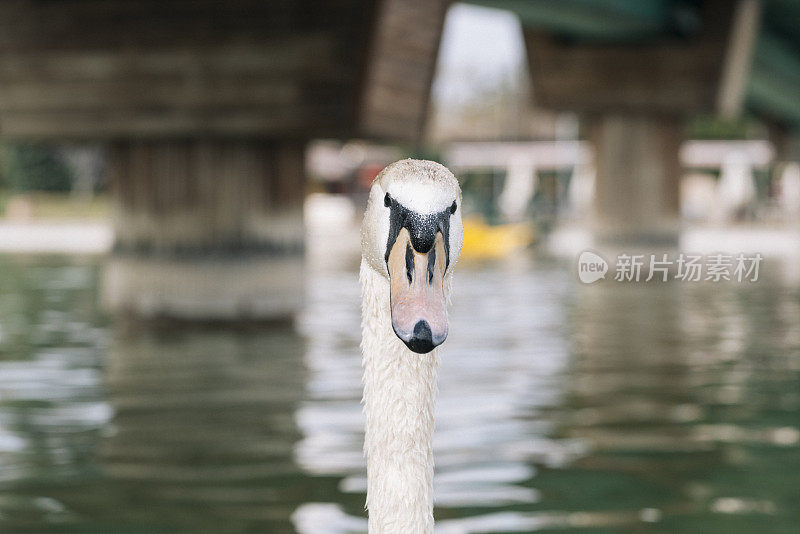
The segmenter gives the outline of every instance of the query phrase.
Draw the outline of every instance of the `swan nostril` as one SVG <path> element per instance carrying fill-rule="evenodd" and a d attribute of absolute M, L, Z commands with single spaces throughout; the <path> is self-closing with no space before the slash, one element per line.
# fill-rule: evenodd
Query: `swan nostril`
<path fill-rule="evenodd" d="M 425 320 L 420 320 L 415 324 L 412 337 L 407 341 L 404 340 L 408 348 L 417 353 L 423 354 L 431 352 L 435 346 L 430 325 Z"/>
<path fill-rule="evenodd" d="M 429 324 L 425 320 L 421 320 L 416 323 L 413 333 L 414 338 L 432 341 L 432 333 Z"/>
<path fill-rule="evenodd" d="M 400 328 L 393 321 L 392 327 L 397 337 L 412 351 L 416 353 L 423 354 L 429 353 L 435 348 L 444 342 L 447 336 L 447 329 L 445 328 L 444 332 L 436 334 L 432 331 L 430 324 L 427 320 L 422 319 L 417 321 L 412 331 Z"/>

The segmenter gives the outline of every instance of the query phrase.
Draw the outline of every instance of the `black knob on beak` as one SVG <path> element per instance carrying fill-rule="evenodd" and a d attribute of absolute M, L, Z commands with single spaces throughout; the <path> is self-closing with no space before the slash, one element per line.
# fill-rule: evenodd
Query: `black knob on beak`
<path fill-rule="evenodd" d="M 431 352 L 435 346 L 433 342 L 433 338 L 431 329 L 427 321 L 421 320 L 414 325 L 413 334 L 409 340 L 405 342 L 409 349 L 417 353 L 423 354 Z"/>

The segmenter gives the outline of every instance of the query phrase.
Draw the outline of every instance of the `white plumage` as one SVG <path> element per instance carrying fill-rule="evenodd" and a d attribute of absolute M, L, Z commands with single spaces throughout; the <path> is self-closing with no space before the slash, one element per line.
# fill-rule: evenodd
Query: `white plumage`
<path fill-rule="evenodd" d="M 441 211 L 456 201 L 459 208 L 450 220 L 450 265 L 444 277 L 444 296 L 449 299 L 452 271 L 460 253 L 463 232 L 460 213 L 461 197 L 457 180 L 445 167 L 430 161 L 404 160 L 385 168 L 373 184 L 362 228 L 362 260 L 360 270 L 362 289 L 362 338 L 365 426 L 365 451 L 368 467 L 367 507 L 369 514 L 369 532 L 373 534 L 420 534 L 433 532 L 433 469 L 432 437 L 434 426 L 434 404 L 440 356 L 438 348 L 427 354 L 413 353 L 393 332 L 390 305 L 390 281 L 385 256 L 389 231 L 389 208 L 384 205 L 384 196 L 389 193 L 407 208 L 422 214 Z"/>

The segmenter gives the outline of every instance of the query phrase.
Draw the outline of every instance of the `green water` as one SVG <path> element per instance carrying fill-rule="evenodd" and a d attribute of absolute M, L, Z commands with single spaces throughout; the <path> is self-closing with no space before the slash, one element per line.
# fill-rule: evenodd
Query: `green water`
<path fill-rule="evenodd" d="M 765 267 L 762 279 L 755 284 L 577 284 L 568 264 L 539 259 L 509 264 L 458 267 L 450 337 L 445 345 L 435 437 L 437 524 L 441 533 L 538 532 L 709 533 L 796 532 L 800 523 L 800 290 L 785 269 Z M 309 272 L 306 306 L 295 327 L 236 331 L 200 329 L 123 331 L 99 310 L 100 260 L 0 257 L 0 532 L 175 533 L 343 533 L 363 531 L 364 471 L 360 406 L 359 301 L 355 270 Z"/>

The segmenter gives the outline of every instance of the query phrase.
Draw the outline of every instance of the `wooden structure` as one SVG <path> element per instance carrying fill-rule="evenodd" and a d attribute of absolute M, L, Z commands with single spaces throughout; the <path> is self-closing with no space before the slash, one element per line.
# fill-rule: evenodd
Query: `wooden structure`
<path fill-rule="evenodd" d="M 547 108 L 578 111 L 583 114 L 589 126 L 589 137 L 596 148 L 596 176 L 593 231 L 597 240 L 625 246 L 659 246 L 676 244 L 679 233 L 679 206 L 680 170 L 678 154 L 683 128 L 682 119 L 694 113 L 713 112 L 716 107 L 737 4 L 726 0 L 707 0 L 697 9 L 698 29 L 667 32 L 656 31 L 627 39 L 571 40 L 533 28 L 524 31 L 536 99 Z"/>
<path fill-rule="evenodd" d="M 322 137 L 374 137 L 413 144 L 420 140 L 447 1 L 443 0 L 279 0 L 267 2 L 255 0 L 9 0 L 0 3 L 0 134 L 7 139 L 57 140 L 80 139 L 109 141 L 111 148 L 111 180 L 115 203 L 116 246 L 108 269 L 106 299 L 112 308 L 150 317 L 218 319 L 258 319 L 291 314 L 302 292 L 304 145 L 308 139 Z"/>
<path fill-rule="evenodd" d="M 535 99 L 543 107 L 593 114 L 617 113 L 682 114 L 709 112 L 715 109 L 735 4 L 729 1 L 707 2 L 702 15 L 704 23 L 702 31 L 690 36 L 669 36 L 659 39 L 645 39 L 634 46 L 625 42 L 571 42 L 563 38 L 534 29 L 524 32 Z"/>
<path fill-rule="evenodd" d="M 538 105 L 552 109 L 579 112 L 585 120 L 587 134 L 596 147 L 595 233 L 599 240 L 634 245 L 676 243 L 678 234 L 679 148 L 685 118 L 698 114 L 718 114 L 729 117 L 751 112 L 777 123 L 800 125 L 800 110 L 796 96 L 800 90 L 800 39 L 795 29 L 800 21 L 800 1 L 747 0 L 563 0 L 555 3 L 544 0 L 469 0 L 473 3 L 515 11 L 522 23 L 533 87 L 533 96 Z"/>
<path fill-rule="evenodd" d="M 127 137 L 156 138 L 227 136 L 282 138 L 377 136 L 409 142 L 417 142 L 424 117 L 446 5 L 444 0 L 338 0 L 327 2 L 281 0 L 268 2 L 253 0 L 64 0 L 56 2 L 33 0 L 8 0 L 0 3 L 0 133 L 7 138 L 63 139 L 68 138 L 106 139 Z"/>
<path fill-rule="evenodd" d="M 303 149 L 308 138 L 363 136 L 413 144 L 420 140 L 448 0 L 71 0 L 6 0 L 0 3 L 0 134 L 7 139 L 61 140 L 88 139 L 110 142 L 117 242 L 109 274 L 109 305 L 138 315 L 233 319 L 284 315 L 295 308 L 303 278 L 298 274 L 276 288 L 280 272 L 301 273 L 303 242 L 301 207 L 304 180 Z M 521 20 L 533 76 L 534 98 L 545 107 L 582 112 L 598 150 L 596 219 L 600 237 L 625 242 L 662 242 L 677 234 L 677 154 L 684 116 L 699 112 L 756 113 L 779 125 L 800 124 L 800 35 L 800 0 L 467 0 L 516 12 Z"/>

